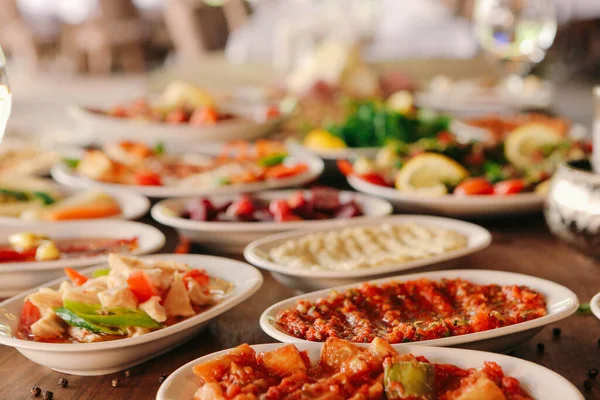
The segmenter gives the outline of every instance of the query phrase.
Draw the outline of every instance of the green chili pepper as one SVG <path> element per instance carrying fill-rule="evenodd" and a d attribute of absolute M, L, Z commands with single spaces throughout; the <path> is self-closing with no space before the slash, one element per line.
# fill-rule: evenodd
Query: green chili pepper
<path fill-rule="evenodd" d="M 271 155 L 262 158 L 257 161 L 260 166 L 267 167 L 278 165 L 282 163 L 288 155 L 289 154 L 283 153 L 279 153 Z"/>
<path fill-rule="evenodd" d="M 49 205 L 55 203 L 55 199 L 46 193 L 44 192 L 36 191 L 34 192 L 33 193 L 33 197 L 41 199 L 43 201 L 44 205 Z"/>
<path fill-rule="evenodd" d="M 103 315 L 97 314 L 77 314 L 77 315 L 90 322 L 104 326 L 117 327 L 138 327 L 154 329 L 161 328 L 161 324 L 151 318 L 149 315 L 142 311 L 135 311 L 135 312 L 116 314 Z"/>
<path fill-rule="evenodd" d="M 66 299 L 63 301 L 64 308 L 72 312 L 81 318 L 92 323 L 113 327 L 133 327 L 160 328 L 162 325 L 154 320 L 146 313 L 140 310 L 130 309 L 119 307 L 104 308 L 99 304 L 93 304 L 77 302 Z"/>
<path fill-rule="evenodd" d="M 160 155 L 164 154 L 165 150 L 165 146 L 163 142 L 158 142 L 155 146 L 153 150 L 153 153 L 156 155 Z"/>
<path fill-rule="evenodd" d="M 76 169 L 78 166 L 80 162 L 80 160 L 75 158 L 63 158 L 63 162 L 70 168 L 72 169 Z"/>
<path fill-rule="evenodd" d="M 592 313 L 590 303 L 583 303 L 579 305 L 578 310 L 577 310 L 579 314 L 586 315 L 588 315 Z"/>
<path fill-rule="evenodd" d="M 435 370 L 434 365 L 426 363 L 414 361 L 406 361 L 393 364 L 385 367 L 384 374 L 384 386 L 386 395 L 388 399 L 399 399 L 416 398 L 429 400 L 434 398 L 435 394 Z"/>
<path fill-rule="evenodd" d="M 62 307 L 58 308 L 55 308 L 54 311 L 61 319 L 71 326 L 85 329 L 91 332 L 96 333 L 115 335 L 124 335 L 125 333 L 123 330 L 99 325 L 86 320 L 82 318 L 72 311 Z"/>
<path fill-rule="evenodd" d="M 92 273 L 93 278 L 97 278 L 102 276 L 106 276 L 109 275 L 110 271 L 110 269 L 108 268 L 106 269 L 102 269 L 94 271 Z"/>

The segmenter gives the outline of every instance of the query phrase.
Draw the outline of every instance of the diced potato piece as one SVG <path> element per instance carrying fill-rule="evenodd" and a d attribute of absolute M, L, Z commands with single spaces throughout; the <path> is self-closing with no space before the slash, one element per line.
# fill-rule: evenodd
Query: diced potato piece
<path fill-rule="evenodd" d="M 389 343 L 384 340 L 380 338 L 375 338 L 372 342 L 368 349 L 370 353 L 374 355 L 377 359 L 383 361 L 387 357 L 392 357 L 397 355 L 398 353 Z"/>
<path fill-rule="evenodd" d="M 263 353 L 262 358 L 264 365 L 270 373 L 275 374 L 282 377 L 291 375 L 297 372 L 305 371 L 307 368 L 299 350 L 294 345 L 290 344 L 272 351 Z"/>
<path fill-rule="evenodd" d="M 61 255 L 60 251 L 54 242 L 50 240 L 46 240 L 41 243 L 36 250 L 35 257 L 36 261 L 44 261 L 55 260 L 59 259 Z"/>
<path fill-rule="evenodd" d="M 347 341 L 336 338 L 328 338 L 322 348 L 320 359 L 320 364 L 332 369 L 338 370 L 342 363 L 354 355 L 359 351 L 358 347 Z"/>
<path fill-rule="evenodd" d="M 32 249 L 38 246 L 42 242 L 49 239 L 46 235 L 35 234 L 30 232 L 23 232 L 19 233 L 13 234 L 8 237 L 8 240 L 12 247 L 18 251 L 24 251 Z"/>
<path fill-rule="evenodd" d="M 247 364 L 249 360 L 255 359 L 255 351 L 247 344 L 242 344 L 232 350 L 227 354 L 212 360 L 204 362 L 193 367 L 193 371 L 195 375 L 202 379 L 203 382 L 215 382 L 219 381 L 228 368 L 231 363 L 236 362 L 242 364 Z"/>
<path fill-rule="evenodd" d="M 507 400 L 500 388 L 490 379 L 482 375 L 473 383 L 462 387 L 457 390 L 458 396 L 449 395 L 448 400 Z"/>
<path fill-rule="evenodd" d="M 77 167 L 77 171 L 83 175 L 91 179 L 94 179 L 110 181 L 115 179 L 115 163 L 100 150 L 91 150 L 86 153 Z"/>
<path fill-rule="evenodd" d="M 202 387 L 198 389 L 194 395 L 194 400 L 226 400 L 223 394 L 223 391 L 218 383 L 205 383 Z"/>

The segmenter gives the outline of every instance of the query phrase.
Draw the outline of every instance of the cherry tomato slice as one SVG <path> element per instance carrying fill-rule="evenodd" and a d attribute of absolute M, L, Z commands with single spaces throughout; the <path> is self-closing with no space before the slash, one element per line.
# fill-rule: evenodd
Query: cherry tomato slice
<path fill-rule="evenodd" d="M 485 195 L 489 195 L 494 194 L 494 186 L 484 178 L 469 178 L 457 186 L 454 191 L 454 194 L 458 196 Z"/>
<path fill-rule="evenodd" d="M 351 162 L 347 160 L 337 160 L 337 166 L 339 170 L 344 176 L 348 176 L 352 174 L 353 172 L 353 167 Z"/>
<path fill-rule="evenodd" d="M 64 271 L 67 276 L 78 286 L 80 286 L 84 284 L 84 283 L 88 281 L 88 278 L 75 270 L 71 268 L 64 268 Z"/>
<path fill-rule="evenodd" d="M 162 184 L 160 175 L 155 173 L 151 171 L 140 170 L 135 173 L 135 182 L 137 185 L 148 186 L 161 186 Z"/>
<path fill-rule="evenodd" d="M 526 185 L 523 180 L 517 179 L 507 180 L 499 182 L 494 185 L 494 194 L 501 195 L 509 195 L 521 193 L 524 189 Z"/>
<path fill-rule="evenodd" d="M 140 303 L 144 302 L 148 300 L 154 296 L 158 294 L 147 275 L 141 270 L 136 270 L 130 274 L 127 280 L 127 284 L 130 289 L 134 294 Z"/>
<path fill-rule="evenodd" d="M 356 175 L 360 178 L 372 184 L 382 186 L 389 186 L 383 177 L 377 174 L 372 173 L 368 174 Z"/>

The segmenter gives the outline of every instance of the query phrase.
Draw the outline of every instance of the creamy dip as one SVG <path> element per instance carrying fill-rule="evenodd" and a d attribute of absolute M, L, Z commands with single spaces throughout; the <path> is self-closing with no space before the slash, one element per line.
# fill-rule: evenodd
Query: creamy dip
<path fill-rule="evenodd" d="M 347 271 L 391 265 L 444 254 L 449 252 L 467 247 L 468 241 L 466 236 L 453 230 L 436 228 L 415 224 L 384 224 L 380 226 L 349 227 L 342 230 L 312 233 L 286 242 L 270 250 L 269 255 L 274 262 L 290 268 L 341 271 Z"/>

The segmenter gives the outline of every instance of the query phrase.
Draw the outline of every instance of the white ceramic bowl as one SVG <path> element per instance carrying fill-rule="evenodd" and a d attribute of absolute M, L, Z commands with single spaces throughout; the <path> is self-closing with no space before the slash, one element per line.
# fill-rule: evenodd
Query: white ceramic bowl
<path fill-rule="evenodd" d="M 299 162 L 305 162 L 308 166 L 308 170 L 296 176 L 263 182 L 224 186 L 216 188 L 201 188 L 170 186 L 144 186 L 107 183 L 93 180 L 80 175 L 63 163 L 57 164 L 51 169 L 51 174 L 54 179 L 64 185 L 71 187 L 99 187 L 109 189 L 128 189 L 151 198 L 184 197 L 193 196 L 206 196 L 254 192 L 272 189 L 299 186 L 310 182 L 318 178 L 323 171 L 324 167 L 323 161 L 317 157 L 307 153 L 293 152 L 293 157 Z M 207 147 L 208 151 L 203 151 L 203 154 L 214 155 L 214 147 Z"/>
<path fill-rule="evenodd" d="M 546 297 L 548 314 L 543 317 L 509 326 L 477 333 L 412 343 L 410 345 L 451 346 L 492 351 L 506 351 L 510 350 L 520 343 L 529 339 L 535 335 L 545 326 L 568 317 L 578 309 L 578 298 L 571 290 L 554 282 L 531 276 L 501 271 L 489 270 L 448 270 L 405 275 L 377 280 L 372 283 L 384 283 L 390 281 L 404 281 L 425 278 L 434 280 L 459 278 L 479 284 L 520 285 L 527 286 L 541 293 Z M 268 308 L 260 317 L 260 325 L 264 332 L 275 339 L 287 343 L 310 343 L 310 341 L 297 338 L 284 331 L 274 320 L 279 311 L 295 306 L 297 301 L 301 299 L 312 301 L 325 297 L 333 290 L 342 291 L 361 285 L 355 284 L 300 295 L 280 302 Z"/>
<path fill-rule="evenodd" d="M 590 303 L 590 307 L 593 314 L 599 319 L 600 319 L 600 293 L 598 293 L 591 299 Z"/>
<path fill-rule="evenodd" d="M 479 115 L 493 113 L 508 113 L 523 109 L 541 109 L 546 108 L 551 104 L 554 93 L 554 88 L 553 84 L 547 81 L 542 81 L 539 89 L 528 93 L 519 93 L 513 94 L 500 90 L 493 92 L 486 93 L 477 91 L 465 93 L 455 89 L 439 93 L 427 91 L 417 93 L 415 97 L 415 102 L 419 107 L 430 108 L 434 109 L 462 115 Z"/>
<path fill-rule="evenodd" d="M 135 220 L 144 216 L 150 208 L 150 203 L 149 199 L 142 195 L 125 189 L 112 189 L 104 191 L 117 201 L 123 212 L 120 214 L 107 219 L 116 219 Z M 39 223 L 42 221 L 29 221 L 14 217 L 0 216 L 0 225 L 29 225 Z M 65 187 L 55 184 L 56 188 L 68 196 L 86 189 L 78 189 Z M 99 219 L 91 219 L 95 220 Z"/>
<path fill-rule="evenodd" d="M 360 269 L 353 271 L 336 271 L 301 269 L 296 269 L 277 264 L 269 259 L 267 255 L 271 249 L 282 244 L 291 239 L 295 239 L 308 234 L 304 232 L 290 232 L 269 236 L 252 242 L 245 248 L 244 253 L 246 260 L 260 268 L 269 270 L 275 279 L 285 285 L 304 291 L 318 290 L 355 283 L 368 279 L 373 279 L 396 275 L 402 271 L 428 266 L 465 256 L 483 249 L 491 243 L 491 234 L 485 229 L 475 224 L 446 218 L 416 215 L 395 215 L 384 217 L 374 218 L 367 221 L 359 220 L 348 220 L 344 227 L 361 225 L 362 226 L 377 226 L 383 223 L 399 224 L 404 223 L 412 223 L 427 226 L 454 230 L 468 237 L 468 247 L 440 255 L 392 265 Z M 318 231 L 328 231 L 331 229 L 318 229 Z"/>
<path fill-rule="evenodd" d="M 77 105 L 72 105 L 67 108 L 67 115 L 78 124 L 80 130 L 88 134 L 93 142 L 103 144 L 124 140 L 128 140 L 144 142 L 152 146 L 159 142 L 163 143 L 170 149 L 174 151 L 189 151 L 190 145 L 195 146 L 210 142 L 224 142 L 234 140 L 253 140 L 263 137 L 274 130 L 282 120 L 281 118 L 274 118 L 261 122 L 242 117 L 238 117 L 220 122 L 212 126 L 196 127 L 185 124 L 177 125 L 135 119 L 117 118 L 99 113 L 91 112 L 88 108 Z"/>
<path fill-rule="evenodd" d="M 187 263 L 192 267 L 204 269 L 212 276 L 224 279 L 234 284 L 234 288 L 227 294 L 221 302 L 198 315 L 166 328 L 136 337 L 96 343 L 76 343 L 72 344 L 35 342 L 14 338 L 12 334 L 16 330 L 24 298 L 38 288 L 27 291 L 0 303 L 0 308 L 3 312 L 0 316 L 0 344 L 16 348 L 21 353 L 32 361 L 64 373 L 87 376 L 108 374 L 131 367 L 166 352 L 192 338 L 212 319 L 244 301 L 259 289 L 263 281 L 261 273 L 254 268 L 242 262 L 217 257 L 196 255 L 163 254 L 147 258 L 150 259 L 173 260 Z M 61 278 L 41 286 L 57 288 L 66 278 Z M 90 268 L 82 273 L 90 277 L 92 271 L 106 266 Z"/>
<path fill-rule="evenodd" d="M 584 400 L 582 394 L 567 380 L 555 372 L 531 362 L 508 356 L 478 351 L 409 345 L 393 346 L 401 353 L 410 353 L 426 357 L 430 362 L 456 365 L 464 369 L 475 368 L 481 368 L 486 361 L 492 361 L 497 363 L 502 367 L 505 374 L 519 380 L 523 388 L 536 400 L 556 399 L 565 400 Z M 193 399 L 194 393 L 199 389 L 199 379 L 193 374 L 193 367 L 198 364 L 213 359 L 230 351 L 231 349 L 214 353 L 200 358 L 184 365 L 171 374 L 160 387 L 155 400 L 176 400 Z M 302 351 L 306 350 L 311 361 L 314 365 L 319 360 L 322 343 L 299 343 L 295 346 Z M 263 344 L 250 346 L 257 352 L 272 351 L 285 345 L 282 344 Z"/>
<path fill-rule="evenodd" d="M 279 223 L 275 222 L 211 222 L 195 221 L 179 217 L 187 204 L 192 198 L 185 198 L 181 199 L 170 199 L 161 201 L 152 208 L 151 214 L 154 219 L 160 223 L 174 228 L 192 241 L 223 252 L 241 252 L 247 244 L 264 236 L 287 231 L 304 229 L 329 228 L 345 225 L 350 219 L 335 219 Z M 361 205 L 365 215 L 351 220 L 363 220 L 373 217 L 378 217 L 391 214 L 393 208 L 387 201 L 370 196 L 366 196 L 355 192 L 340 191 L 340 198 L 342 202 L 354 200 Z M 285 199 L 298 190 L 284 190 L 280 191 L 267 191 L 257 193 L 253 196 L 266 201 L 276 199 Z M 216 204 L 222 204 L 236 199 L 238 195 L 226 195 L 209 197 Z"/>
<path fill-rule="evenodd" d="M 128 238 L 138 236 L 138 248 L 132 253 L 137 255 L 153 253 L 161 249 L 165 242 L 165 236 L 157 229 L 148 225 L 135 222 L 115 220 L 99 220 L 97 221 L 82 221 L 47 223 L 37 223 L 29 225 L 4 226 L 0 227 L 0 244 L 8 243 L 8 236 L 12 234 L 25 231 L 42 234 L 46 234 L 55 239 L 84 238 Z M 90 257 L 37 262 L 0 263 L 0 298 L 9 297 L 53 279 L 63 276 L 63 269 L 67 267 L 78 269 L 95 265 L 106 262 L 107 255 L 99 255 Z"/>
<path fill-rule="evenodd" d="M 416 212 L 429 213 L 457 217 L 481 218 L 523 214 L 540 212 L 543 208 L 544 197 L 536 193 L 526 193 L 504 196 L 489 195 L 485 196 L 456 196 L 451 194 L 437 197 L 430 197 L 403 193 L 393 188 L 376 185 L 354 176 L 348 176 L 348 183 L 357 191 L 383 198 L 389 201 L 401 212 Z"/>

